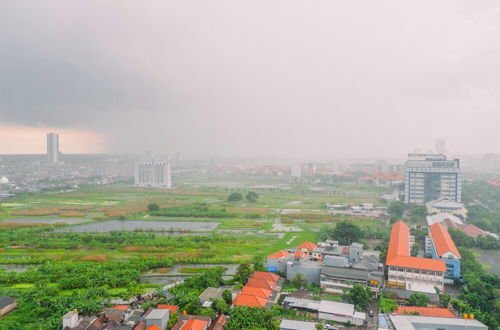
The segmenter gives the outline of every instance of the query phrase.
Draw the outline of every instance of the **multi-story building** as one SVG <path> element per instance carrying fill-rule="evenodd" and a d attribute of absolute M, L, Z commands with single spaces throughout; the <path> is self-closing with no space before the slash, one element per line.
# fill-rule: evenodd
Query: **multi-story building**
<path fill-rule="evenodd" d="M 135 168 L 135 186 L 140 187 L 168 188 L 172 188 L 171 171 L 169 162 L 157 161 L 145 161 L 143 162 L 137 162 Z"/>
<path fill-rule="evenodd" d="M 461 256 L 453 241 L 446 228 L 440 223 L 435 223 L 429 227 L 429 235 L 426 239 L 426 252 L 432 255 L 433 259 L 440 259 L 445 261 L 446 266 L 445 283 L 453 283 L 453 279 L 459 278 L 461 273 L 460 266 L 460 262 Z"/>
<path fill-rule="evenodd" d="M 461 202 L 461 180 L 460 163 L 459 159 L 447 159 L 443 154 L 409 154 L 405 172 L 405 202 L 423 205 L 428 202 L 443 197 L 459 203 Z"/>
<path fill-rule="evenodd" d="M 398 221 L 392 227 L 386 260 L 386 264 L 388 269 L 388 279 L 386 283 L 386 287 L 398 288 L 411 291 L 416 291 L 430 293 L 435 293 L 437 288 L 442 291 L 444 290 L 444 275 L 446 272 L 446 265 L 444 260 L 414 257 L 410 256 L 410 244 L 411 240 L 408 226 L 404 222 Z"/>
<path fill-rule="evenodd" d="M 54 164 L 58 163 L 59 157 L 59 135 L 56 133 L 48 133 L 47 136 L 47 153 L 48 161 L 50 164 Z"/>

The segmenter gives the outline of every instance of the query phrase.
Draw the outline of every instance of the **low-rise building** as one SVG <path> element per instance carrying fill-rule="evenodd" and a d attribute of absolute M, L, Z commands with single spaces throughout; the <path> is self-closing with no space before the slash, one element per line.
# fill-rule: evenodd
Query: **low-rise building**
<path fill-rule="evenodd" d="M 156 326 L 160 329 L 162 330 L 166 329 L 169 319 L 169 310 L 167 309 L 153 309 L 145 316 L 146 326 L 149 327 L 154 325 Z"/>
<path fill-rule="evenodd" d="M 280 324 L 279 330 L 315 330 L 316 328 L 317 323 L 313 322 L 302 321 L 292 320 L 283 319 Z"/>
<path fill-rule="evenodd" d="M 285 308 L 294 309 L 306 312 L 312 313 L 320 319 L 338 322 L 350 322 L 357 325 L 363 325 L 366 318 L 366 314 L 355 310 L 353 306 L 355 305 L 324 300 L 319 301 L 315 300 L 288 297 L 283 300 L 283 307 Z"/>
<path fill-rule="evenodd" d="M 388 315 L 382 315 L 378 320 L 384 320 L 384 326 L 379 326 L 379 330 L 415 330 L 428 329 L 451 330 L 458 330 L 462 329 L 473 330 L 486 330 L 489 328 L 482 323 L 474 319 L 453 318 L 443 317 L 436 317 L 412 315 L 403 315 L 392 314 Z"/>
<path fill-rule="evenodd" d="M 426 203 L 425 204 L 428 213 L 445 213 L 461 215 L 465 217 L 468 212 L 463 203 L 457 202 L 449 198 L 445 197 L 441 197 L 435 200 L 432 200 Z"/>
<path fill-rule="evenodd" d="M 453 283 L 453 280 L 460 278 L 461 270 L 461 266 L 460 262 L 461 256 L 453 241 L 446 228 L 441 223 L 435 223 L 429 227 L 429 235 L 426 239 L 426 252 L 432 255 L 433 259 L 439 259 L 445 261 L 446 265 L 445 282 L 448 283 Z"/>
<path fill-rule="evenodd" d="M 388 272 L 388 278 L 386 284 L 387 287 L 392 287 L 406 290 L 433 293 L 435 293 L 436 286 L 439 290 L 444 291 L 444 275 L 446 272 L 446 263 L 442 260 L 414 257 L 410 256 L 410 237 L 408 225 L 400 221 L 395 223 L 392 227 L 386 261 Z"/>
<path fill-rule="evenodd" d="M 324 266 L 321 271 L 320 286 L 325 292 L 336 293 L 341 293 L 352 288 L 355 283 L 366 285 L 374 292 L 379 292 L 384 280 L 384 273 L 381 271 L 374 271 L 350 268 L 340 267 Z"/>
<path fill-rule="evenodd" d="M 366 314 L 355 310 L 354 305 L 350 304 L 336 302 L 330 301 L 322 300 L 319 305 L 318 314 L 319 319 L 345 323 L 346 322 L 350 322 L 354 324 L 359 326 L 363 325 L 366 319 Z"/>

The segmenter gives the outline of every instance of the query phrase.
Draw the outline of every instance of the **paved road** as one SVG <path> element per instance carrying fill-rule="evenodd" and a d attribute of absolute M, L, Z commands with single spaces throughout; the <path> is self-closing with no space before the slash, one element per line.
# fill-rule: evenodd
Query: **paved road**
<path fill-rule="evenodd" d="M 378 329 L 378 305 L 376 301 L 370 303 L 368 308 L 366 312 L 368 324 L 368 329 Z M 369 311 L 370 309 L 374 311 L 374 316 L 372 317 L 369 316 Z"/>

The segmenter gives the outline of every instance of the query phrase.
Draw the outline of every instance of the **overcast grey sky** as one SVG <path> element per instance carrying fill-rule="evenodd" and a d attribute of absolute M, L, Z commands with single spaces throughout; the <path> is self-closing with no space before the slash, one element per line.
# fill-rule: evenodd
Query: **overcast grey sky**
<path fill-rule="evenodd" d="M 403 155 L 417 147 L 432 149 L 436 138 L 444 137 L 453 152 L 500 152 L 500 2 L 495 0 L 405 1 L 226 0 L 130 1 L 34 1 L 0 0 L 0 127 L 43 128 L 89 131 L 108 136 L 106 149 L 115 152 L 154 152 L 248 156 L 313 157 L 327 158 L 336 154 L 354 156 Z"/>

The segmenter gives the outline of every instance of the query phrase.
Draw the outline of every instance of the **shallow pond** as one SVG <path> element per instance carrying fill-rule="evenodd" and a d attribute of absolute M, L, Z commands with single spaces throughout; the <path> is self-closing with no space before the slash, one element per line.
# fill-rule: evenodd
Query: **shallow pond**
<path fill-rule="evenodd" d="M 62 232 L 83 232 L 98 233 L 114 231 L 128 231 L 143 230 L 166 231 L 170 230 L 179 231 L 213 231 L 219 224 L 219 222 L 185 222 L 163 221 L 147 221 L 125 220 L 110 220 L 106 221 L 86 224 L 55 230 Z"/>

